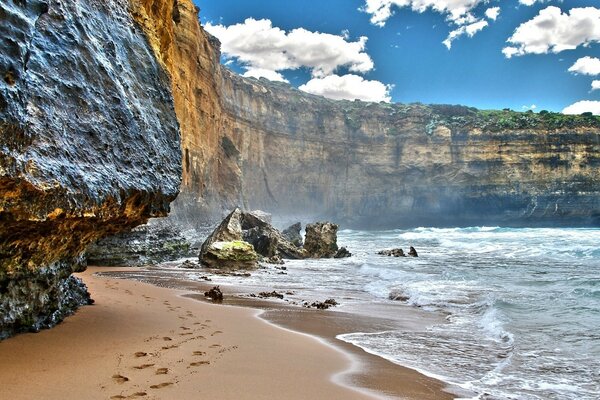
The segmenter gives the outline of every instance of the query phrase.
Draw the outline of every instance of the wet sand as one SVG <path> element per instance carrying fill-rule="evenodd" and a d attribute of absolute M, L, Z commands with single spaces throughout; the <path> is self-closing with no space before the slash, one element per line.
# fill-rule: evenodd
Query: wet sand
<path fill-rule="evenodd" d="M 355 347 L 332 338 L 348 329 L 350 322 L 334 313 L 309 310 L 267 307 L 262 317 L 283 327 L 319 336 L 323 339 L 278 328 L 256 317 L 261 311 L 246 307 L 215 305 L 190 298 L 190 290 L 203 291 L 202 285 L 189 284 L 184 290 L 158 287 L 147 283 L 94 275 L 95 272 L 117 271 L 112 268 L 89 268 L 82 276 L 97 304 L 83 308 L 55 328 L 35 334 L 25 334 L 0 342 L 0 379 L 3 399 L 122 399 L 126 398 L 165 399 L 217 398 L 224 399 L 270 399 L 282 397 L 288 399 L 365 399 L 381 397 L 383 393 L 394 398 L 427 399 L 449 399 L 453 396 L 443 390 L 443 383 L 366 353 Z"/>

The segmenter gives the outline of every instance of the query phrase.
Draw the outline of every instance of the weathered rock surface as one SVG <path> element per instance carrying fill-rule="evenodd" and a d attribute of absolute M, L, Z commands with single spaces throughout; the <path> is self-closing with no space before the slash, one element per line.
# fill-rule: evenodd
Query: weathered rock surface
<path fill-rule="evenodd" d="M 241 269 L 257 268 L 259 257 L 252 245 L 244 241 L 216 241 L 208 245 L 202 256 L 201 261 L 202 265 L 212 268 Z"/>
<path fill-rule="evenodd" d="M 283 237 L 281 233 L 267 222 L 264 213 L 258 212 L 243 212 L 237 207 L 224 219 L 205 241 L 202 245 L 199 257 L 202 263 L 208 265 L 205 261 L 206 256 L 214 257 L 216 253 L 210 250 L 214 243 L 221 242 L 243 241 L 251 245 L 255 252 L 265 258 L 267 262 L 280 262 L 280 257 L 297 259 L 305 257 L 303 250 L 298 248 Z M 219 266 L 215 260 L 209 260 L 210 264 L 214 266 Z"/>
<path fill-rule="evenodd" d="M 103 238 L 92 244 L 86 250 L 85 256 L 89 265 L 112 266 L 137 266 L 160 263 L 193 256 L 190 250 L 191 242 L 175 225 L 152 220 L 152 223 L 141 225 L 129 231 Z"/>
<path fill-rule="evenodd" d="M 347 258 L 352 256 L 352 254 L 348 251 L 346 247 L 342 247 L 335 253 L 334 258 Z"/>
<path fill-rule="evenodd" d="M 0 336 L 27 329 L 52 325 L 81 304 L 88 302 L 84 286 L 69 274 L 82 267 L 80 255 L 88 244 L 103 236 L 129 229 L 146 221 L 149 217 L 165 215 L 178 192 L 181 174 L 180 136 L 168 78 L 155 57 L 142 30 L 137 27 L 130 15 L 127 2 L 118 0 L 32 1 L 4 1 L 0 3 L 0 305 Z"/>
<path fill-rule="evenodd" d="M 303 239 L 301 233 L 302 226 L 300 222 L 298 222 L 283 230 L 282 233 L 283 237 L 293 244 L 298 247 L 303 247 Z"/>
<path fill-rule="evenodd" d="M 308 257 L 313 258 L 332 258 L 338 253 L 337 236 L 338 225 L 327 222 L 318 222 L 313 224 L 307 224 L 305 229 L 306 233 L 304 247 Z"/>

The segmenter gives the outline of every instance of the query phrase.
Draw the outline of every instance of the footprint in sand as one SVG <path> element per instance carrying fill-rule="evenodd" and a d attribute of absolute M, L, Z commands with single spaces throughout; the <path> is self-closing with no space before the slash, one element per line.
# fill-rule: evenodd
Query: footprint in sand
<path fill-rule="evenodd" d="M 168 350 L 179 347 L 178 345 L 171 345 L 169 346 L 164 346 L 163 345 L 162 350 Z"/>
<path fill-rule="evenodd" d="M 172 341 L 172 338 L 168 337 L 163 337 L 163 340 L 166 341 Z"/>
<path fill-rule="evenodd" d="M 129 378 L 126 377 L 119 374 L 116 374 L 112 376 L 112 377 L 114 381 L 121 384 L 126 382 L 129 381 Z"/>
<path fill-rule="evenodd" d="M 143 357 L 147 356 L 147 353 L 145 352 L 143 352 L 139 351 L 141 352 L 136 352 L 134 355 L 139 358 L 139 357 Z"/>
<path fill-rule="evenodd" d="M 215 335 L 223 333 L 222 331 L 216 331 L 212 333 L 211 336 L 215 336 Z"/>
<path fill-rule="evenodd" d="M 223 347 L 219 344 L 214 344 L 208 347 L 212 348 L 216 348 Z"/>
<path fill-rule="evenodd" d="M 153 385 L 151 385 L 150 388 L 155 389 L 159 389 L 173 385 L 173 383 L 171 382 L 164 382 L 159 384 Z"/>
<path fill-rule="evenodd" d="M 185 330 L 190 330 L 191 328 L 183 326 L 180 326 L 180 329 Z"/>
<path fill-rule="evenodd" d="M 141 369 L 145 369 L 153 366 L 156 364 L 141 364 L 143 365 L 135 366 L 133 368 L 141 370 Z"/>
<path fill-rule="evenodd" d="M 192 335 L 193 335 L 193 332 L 185 332 L 183 333 L 178 334 L 181 336 Z"/>
<path fill-rule="evenodd" d="M 156 375 L 161 375 L 168 374 L 169 369 L 167 368 L 158 368 L 156 371 Z"/>
<path fill-rule="evenodd" d="M 113 395 L 115 396 L 111 396 L 110 399 L 113 400 L 122 399 L 126 399 L 126 397 L 122 395 Z"/>
<path fill-rule="evenodd" d="M 202 351 L 195 351 L 194 350 L 193 355 L 197 356 L 201 356 L 206 354 L 206 352 Z"/>
<path fill-rule="evenodd" d="M 193 367 L 204 365 L 209 365 L 210 363 L 210 361 L 200 361 L 196 362 L 191 362 L 189 365 Z"/>

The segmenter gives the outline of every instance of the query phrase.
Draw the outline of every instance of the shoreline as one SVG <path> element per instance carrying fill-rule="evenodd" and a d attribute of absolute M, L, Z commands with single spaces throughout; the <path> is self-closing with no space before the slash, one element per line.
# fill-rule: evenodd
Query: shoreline
<path fill-rule="evenodd" d="M 15 336 L 0 343 L 0 379 L 3 383 L 3 393 L 14 400 L 34 398 L 57 399 L 83 398 L 94 399 L 175 399 L 201 397 L 231 399 L 267 399 L 284 395 L 288 399 L 322 398 L 333 399 L 361 399 L 394 398 L 421 399 L 453 399 L 453 395 L 445 391 L 447 384 L 365 352 L 360 348 L 331 337 L 324 332 L 307 332 L 293 323 L 320 325 L 324 316 L 339 325 L 341 319 L 331 315 L 341 313 L 299 309 L 305 316 L 289 318 L 289 310 L 281 309 L 280 304 L 260 301 L 262 307 L 252 303 L 215 305 L 204 300 L 201 291 L 210 285 L 196 284 L 194 290 L 188 287 L 178 288 L 132 279 L 110 277 L 111 273 L 140 273 L 140 269 L 91 267 L 80 275 L 88 286 L 97 304 L 82 308 L 53 329 Z M 109 276 L 96 274 L 109 272 Z"/>
<path fill-rule="evenodd" d="M 382 318 L 361 316 L 359 323 L 355 314 L 337 311 L 308 309 L 268 299 L 261 299 L 227 294 L 228 290 L 238 290 L 239 286 L 219 285 L 226 290 L 225 300 L 218 306 L 230 306 L 247 308 L 261 311 L 255 317 L 276 328 L 311 337 L 344 354 L 353 361 L 354 366 L 335 374 L 335 379 L 338 384 L 352 387 L 372 393 L 378 393 L 388 398 L 421 399 L 451 399 L 459 397 L 472 397 L 474 393 L 406 366 L 400 365 L 382 356 L 370 353 L 359 347 L 337 338 L 341 334 L 359 331 L 374 331 L 391 329 L 393 322 L 389 322 Z M 166 271 L 153 269 L 145 276 L 143 272 L 131 274 L 127 270 L 115 273 L 122 279 L 136 279 L 162 287 L 182 289 L 189 292 L 182 296 L 192 298 L 202 303 L 213 304 L 203 296 L 203 292 L 215 286 L 217 282 L 201 282 L 175 278 Z M 407 309 L 408 318 L 424 318 L 414 310 Z"/>

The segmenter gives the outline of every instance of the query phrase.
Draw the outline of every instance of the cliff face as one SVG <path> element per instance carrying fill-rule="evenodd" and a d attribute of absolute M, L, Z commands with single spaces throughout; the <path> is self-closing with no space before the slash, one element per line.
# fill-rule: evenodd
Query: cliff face
<path fill-rule="evenodd" d="M 250 207 L 282 214 L 312 214 L 328 216 L 349 225 L 383 227 L 491 224 L 511 225 L 600 224 L 600 118 L 588 116 L 567 116 L 551 113 L 537 114 L 506 111 L 484 111 L 458 106 L 434 106 L 334 101 L 302 93 L 286 85 L 240 78 L 230 73 L 223 73 L 222 96 L 226 119 L 224 135 L 230 135 L 240 153 L 243 195 Z"/>
<path fill-rule="evenodd" d="M 301 92 L 288 85 L 239 77 L 220 65 L 218 43 L 198 26 L 195 17 L 190 15 L 190 0 L 177 0 L 180 19 L 173 33 L 175 56 L 171 57 L 174 86 L 176 109 L 182 125 L 184 164 L 182 195 L 175 204 L 175 214 L 205 216 L 236 203 L 249 209 L 263 209 L 274 214 L 332 218 L 348 226 L 395 227 L 422 225 L 470 225 L 475 224 L 530 225 L 600 225 L 600 196 L 597 188 L 600 180 L 600 119 L 588 116 L 566 116 L 554 113 L 538 114 L 503 111 L 484 111 L 458 106 L 434 106 L 335 101 Z"/>
<path fill-rule="evenodd" d="M 146 221 L 149 217 L 166 215 L 170 203 L 178 194 L 181 172 L 180 137 L 168 77 L 155 57 L 142 30 L 135 24 L 124 0 L 24 1 L 9 0 L 0 3 L 0 177 L 0 338 L 16 331 L 52 325 L 89 298 L 84 286 L 69 274 L 82 266 L 80 255 L 88 244 L 100 237 L 128 229 Z"/>
<path fill-rule="evenodd" d="M 398 105 L 330 100 L 300 92 L 287 85 L 239 77 L 220 65 L 219 43 L 198 24 L 197 11 L 191 0 L 161 1 L 135 0 L 133 14 L 148 36 L 153 49 L 171 75 L 175 108 L 182 130 L 183 172 L 182 193 L 173 206 L 175 216 L 193 222 L 209 219 L 236 204 L 249 209 L 260 208 L 275 214 L 332 218 L 346 225 L 388 227 L 423 225 L 467 225 L 474 224 L 541 225 L 550 224 L 587 225 L 600 223 L 600 197 L 596 188 L 600 177 L 600 120 L 594 117 L 483 111 L 457 106 Z"/>

